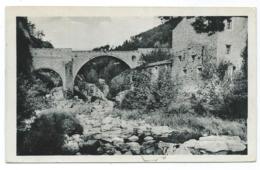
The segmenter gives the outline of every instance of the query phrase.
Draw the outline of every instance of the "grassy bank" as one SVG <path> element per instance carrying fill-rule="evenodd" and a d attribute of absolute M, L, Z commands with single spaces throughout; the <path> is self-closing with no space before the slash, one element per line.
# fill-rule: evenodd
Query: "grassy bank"
<path fill-rule="evenodd" d="M 246 121 L 241 119 L 239 120 L 225 120 L 211 115 L 203 116 L 198 115 L 189 113 L 181 114 L 173 114 L 165 113 L 162 111 L 156 110 L 158 111 L 148 112 L 146 113 L 142 111 L 138 110 L 123 110 L 115 109 L 112 114 L 121 118 L 125 120 L 134 120 L 143 119 L 147 123 L 154 125 L 163 126 L 168 126 L 178 131 L 187 131 L 191 133 L 205 135 L 225 135 L 238 136 L 242 139 L 246 141 L 247 139 L 246 125 Z"/>

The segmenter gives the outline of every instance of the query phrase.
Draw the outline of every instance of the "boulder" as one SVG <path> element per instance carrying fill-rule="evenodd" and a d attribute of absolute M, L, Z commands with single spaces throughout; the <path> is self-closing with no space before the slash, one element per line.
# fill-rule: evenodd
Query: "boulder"
<path fill-rule="evenodd" d="M 139 137 L 138 137 L 134 135 L 128 138 L 128 140 L 132 142 L 135 142 L 139 140 Z"/>
<path fill-rule="evenodd" d="M 98 140 L 87 140 L 87 141 L 83 143 L 81 148 L 79 149 L 81 149 L 81 153 L 89 154 L 93 154 L 93 155 L 97 154 L 97 149 L 99 148 L 100 144 Z"/>
<path fill-rule="evenodd" d="M 222 151 L 239 152 L 241 152 L 245 150 L 246 148 L 246 146 L 242 140 L 237 136 L 208 136 L 206 137 L 200 137 L 194 147 L 196 149 L 204 150 L 208 152 L 215 153 Z"/>
<path fill-rule="evenodd" d="M 142 145 L 141 152 L 141 153 L 147 155 L 156 154 L 158 149 L 159 149 L 158 146 L 157 147 L 154 140 L 151 141 L 144 142 Z"/>
<path fill-rule="evenodd" d="M 108 143 L 106 143 L 104 147 L 105 153 L 109 155 L 113 155 L 114 154 L 116 150 L 115 150 L 114 146 Z"/>
<path fill-rule="evenodd" d="M 217 152 L 227 150 L 229 150 L 227 143 L 224 141 L 200 141 L 195 145 L 195 149 L 205 150 L 206 151 L 214 153 Z"/>
<path fill-rule="evenodd" d="M 73 140 L 69 140 L 71 141 L 67 141 L 63 144 L 62 149 L 65 154 L 69 154 L 73 155 L 79 152 L 79 146 L 78 142 L 77 142 Z"/>
<path fill-rule="evenodd" d="M 121 146 L 124 142 L 124 139 L 122 138 L 116 137 L 112 139 L 112 142 L 114 146 L 119 147 L 120 147 L 120 144 Z"/>
<path fill-rule="evenodd" d="M 125 90 L 120 92 L 116 95 L 115 99 L 116 103 L 120 106 L 121 106 L 121 104 L 124 99 L 126 95 L 130 90 Z"/>
<path fill-rule="evenodd" d="M 194 139 L 191 139 L 183 143 L 184 146 L 190 148 L 194 148 L 198 142 L 198 141 Z"/>
<path fill-rule="evenodd" d="M 50 93 L 52 98 L 55 100 L 60 100 L 64 99 L 63 88 L 64 87 L 56 87 L 52 89 Z"/>
<path fill-rule="evenodd" d="M 120 144 L 118 149 L 123 153 L 125 153 L 129 151 L 130 146 L 126 143 L 121 143 L 123 144 Z"/>
<path fill-rule="evenodd" d="M 146 136 L 144 139 L 145 142 L 153 140 L 153 137 L 149 136 Z"/>
<path fill-rule="evenodd" d="M 174 152 L 179 145 L 178 144 L 163 142 L 164 141 L 160 141 L 158 144 L 158 148 L 162 151 L 162 154 L 166 155 L 170 155 L 174 154 Z"/>
<path fill-rule="evenodd" d="M 141 145 L 140 147 L 139 143 L 135 142 L 129 142 L 131 143 L 127 143 L 132 153 L 136 155 L 140 154 Z"/>
<path fill-rule="evenodd" d="M 180 147 L 175 150 L 172 154 L 175 155 L 192 155 L 192 154 L 188 148 L 182 145 Z"/>

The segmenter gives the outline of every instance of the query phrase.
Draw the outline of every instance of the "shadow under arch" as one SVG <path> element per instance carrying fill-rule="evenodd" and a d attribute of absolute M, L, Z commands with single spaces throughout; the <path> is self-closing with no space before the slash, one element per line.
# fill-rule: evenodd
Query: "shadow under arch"
<path fill-rule="evenodd" d="M 54 70 L 49 68 L 44 68 L 44 67 L 42 68 L 38 68 L 32 71 L 32 75 L 35 80 L 39 79 L 40 80 L 45 83 L 46 83 L 47 88 L 50 89 L 57 87 L 62 87 L 63 85 L 63 78 L 58 72 Z"/>
<path fill-rule="evenodd" d="M 75 75 L 73 79 L 73 87 L 78 84 L 77 83 L 78 79 L 85 80 L 80 78 L 82 77 L 78 76 L 84 71 L 84 68 L 86 72 L 88 72 L 88 68 L 90 69 L 96 66 L 92 66 L 95 65 L 95 61 L 96 63 L 99 59 L 101 62 L 102 58 L 104 60 L 108 60 L 115 61 L 114 65 L 114 69 L 115 68 L 119 69 L 118 73 L 125 71 L 127 69 L 131 69 L 131 66 L 126 62 L 120 58 L 115 56 L 107 55 L 99 55 L 101 56 L 96 56 L 92 58 L 91 59 L 86 61 L 85 63 L 81 65 L 81 67 L 77 69 L 77 72 L 73 75 Z M 102 69 L 104 69 L 104 67 L 100 66 L 102 67 L 97 66 L 96 68 L 98 71 Z M 105 64 L 102 66 L 109 66 L 109 64 Z M 111 77 L 117 76 L 113 74 L 112 73 Z M 96 77 L 97 79 L 101 77 Z M 119 70 L 122 69 L 121 71 Z M 105 61 L 104 63 L 106 63 Z M 103 78 L 105 78 L 104 76 Z M 92 83 L 94 83 L 93 81 Z"/>

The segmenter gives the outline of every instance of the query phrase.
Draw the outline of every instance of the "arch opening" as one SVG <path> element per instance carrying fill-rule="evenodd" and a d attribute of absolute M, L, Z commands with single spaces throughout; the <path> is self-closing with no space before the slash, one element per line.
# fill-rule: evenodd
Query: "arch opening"
<path fill-rule="evenodd" d="M 74 79 L 74 93 L 80 98 L 85 99 L 86 96 L 93 95 L 94 91 L 96 91 L 96 88 L 102 92 L 104 96 L 102 97 L 107 97 L 108 94 L 109 96 L 109 86 L 112 79 L 116 76 L 128 69 L 130 69 L 130 66 L 122 60 L 112 56 L 99 56 L 90 60 L 83 65 L 79 70 L 76 75 Z"/>
<path fill-rule="evenodd" d="M 53 88 L 60 87 L 62 88 L 63 84 L 62 78 L 60 75 L 60 74 L 53 70 L 48 68 L 39 68 L 41 69 L 37 69 L 32 72 L 32 77 L 35 90 L 43 94 L 40 95 L 45 95 L 49 93 L 50 93 Z"/>

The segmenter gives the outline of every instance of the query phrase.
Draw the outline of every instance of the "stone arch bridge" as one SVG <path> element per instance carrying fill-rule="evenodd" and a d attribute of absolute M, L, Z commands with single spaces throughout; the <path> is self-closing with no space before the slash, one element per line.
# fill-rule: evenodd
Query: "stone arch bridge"
<path fill-rule="evenodd" d="M 142 64 L 141 58 L 142 54 L 147 54 L 153 49 L 142 49 L 131 51 L 78 51 L 74 51 L 68 48 L 54 49 L 46 49 L 48 48 L 42 49 L 32 48 L 31 53 L 33 57 L 33 70 L 46 69 L 52 70 L 59 74 L 62 80 L 63 87 L 64 91 L 69 91 L 73 92 L 74 80 L 76 76 L 79 71 L 86 63 L 95 58 L 104 56 L 108 56 L 116 58 L 122 61 L 128 65 L 130 69 L 132 69 Z"/>

